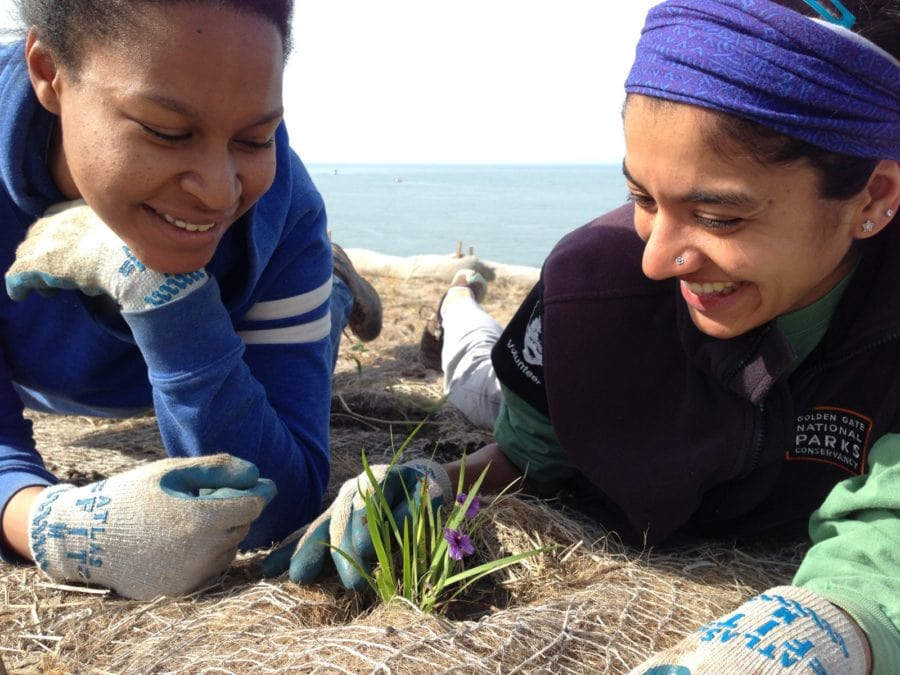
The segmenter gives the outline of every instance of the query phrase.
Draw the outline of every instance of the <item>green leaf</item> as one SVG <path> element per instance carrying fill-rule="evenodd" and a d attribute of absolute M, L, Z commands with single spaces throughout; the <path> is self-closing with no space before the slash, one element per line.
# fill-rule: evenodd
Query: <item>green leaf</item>
<path fill-rule="evenodd" d="M 374 548 L 378 565 L 376 577 L 380 597 L 384 600 L 392 599 L 397 591 L 397 583 L 393 568 L 393 558 L 391 554 L 390 542 L 391 536 L 387 533 L 382 533 L 380 526 L 383 522 L 376 504 L 376 499 L 371 495 L 365 495 L 365 506 L 367 518 L 367 526 Z M 371 470 L 367 468 L 368 475 L 372 478 Z M 385 499 L 381 494 L 381 500 Z"/>
<path fill-rule="evenodd" d="M 463 581 L 467 582 L 456 590 L 449 599 L 452 599 L 469 586 L 485 576 L 504 568 L 512 565 L 524 559 L 552 550 L 554 547 L 544 547 L 523 552 L 505 557 L 501 559 L 487 562 L 483 564 L 461 572 L 448 578 L 445 584 L 449 586 Z"/>
<path fill-rule="evenodd" d="M 416 593 L 414 577 L 415 559 L 415 548 L 410 546 L 410 526 L 408 522 L 404 524 L 403 533 L 403 539 L 401 547 L 402 569 L 401 595 L 408 600 L 414 601 Z"/>

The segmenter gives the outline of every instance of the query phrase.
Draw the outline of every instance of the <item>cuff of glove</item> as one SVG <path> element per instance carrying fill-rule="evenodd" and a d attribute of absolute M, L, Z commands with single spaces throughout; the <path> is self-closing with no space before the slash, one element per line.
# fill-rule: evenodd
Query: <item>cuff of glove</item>
<path fill-rule="evenodd" d="M 735 611 L 700 628 L 674 647 L 653 657 L 632 671 L 630 675 L 654 675 L 660 673 L 682 673 L 693 675 L 746 672 L 766 675 L 786 672 L 833 672 L 848 675 L 865 675 L 867 671 L 867 648 L 857 626 L 839 609 L 817 594 L 796 586 L 784 586 L 771 589 L 750 599 Z"/>
<path fill-rule="evenodd" d="M 124 312 L 144 312 L 156 309 L 183 299 L 200 288 L 208 282 L 209 278 L 204 269 L 182 274 L 161 274 L 145 268 L 142 274 L 138 276 L 132 283 L 120 292 L 118 300 Z"/>
<path fill-rule="evenodd" d="M 447 473 L 439 463 L 431 461 L 425 461 L 417 460 L 404 463 L 404 466 L 408 466 L 413 467 L 425 474 L 427 478 L 435 483 L 440 488 L 442 497 L 442 503 L 446 503 L 453 499 L 454 492 L 452 483 Z"/>
<path fill-rule="evenodd" d="M 3 474 L 2 494 L 0 492 L 0 518 L 4 515 L 12 499 L 19 491 L 32 487 L 48 487 L 57 483 L 55 478 L 42 467 L 33 467 L 33 472 L 24 470 L 18 471 L 13 471 Z M 31 564 L 31 560 L 19 555 L 8 546 L 3 543 L 3 537 L 0 537 L 0 561 L 12 564 Z"/>
<path fill-rule="evenodd" d="M 72 579 L 71 573 L 67 572 L 64 562 L 68 557 L 64 545 L 66 535 L 65 526 L 61 526 L 53 519 L 55 506 L 63 494 L 74 488 L 74 485 L 64 483 L 52 486 L 43 491 L 30 507 L 29 518 L 30 530 L 29 547 L 36 565 L 51 579 L 57 581 Z"/>
<path fill-rule="evenodd" d="M 867 594 L 863 591 L 850 591 L 846 588 L 833 586 L 824 581 L 823 588 L 817 588 L 813 581 L 808 581 L 801 586 L 820 595 L 845 612 L 858 625 L 865 636 L 869 649 L 869 660 L 871 672 L 876 674 L 883 673 L 900 673 L 900 645 L 897 628 L 891 619 L 889 606 L 894 599 L 889 592 L 885 595 Z"/>

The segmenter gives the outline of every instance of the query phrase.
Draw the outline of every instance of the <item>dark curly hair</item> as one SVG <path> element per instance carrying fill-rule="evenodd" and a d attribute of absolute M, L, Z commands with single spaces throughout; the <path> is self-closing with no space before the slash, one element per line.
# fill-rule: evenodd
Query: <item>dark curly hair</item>
<path fill-rule="evenodd" d="M 33 29 L 55 54 L 60 63 L 77 73 L 87 44 L 121 39 L 135 23 L 141 11 L 141 7 L 150 4 L 205 4 L 231 9 L 265 18 L 272 22 L 281 35 L 285 59 L 291 50 L 291 20 L 294 2 L 290 0 L 17 0 L 20 18 L 26 29 Z"/>

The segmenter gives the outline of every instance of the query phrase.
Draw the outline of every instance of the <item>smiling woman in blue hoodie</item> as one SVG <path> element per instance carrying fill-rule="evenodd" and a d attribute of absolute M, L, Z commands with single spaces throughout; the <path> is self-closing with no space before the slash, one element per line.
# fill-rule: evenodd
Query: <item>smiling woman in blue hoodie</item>
<path fill-rule="evenodd" d="M 485 292 L 476 277 L 463 275 L 442 302 L 444 372 L 460 376 L 462 397 L 495 414 L 494 442 L 466 457 L 466 478 L 490 467 L 483 486 L 498 490 L 525 476 L 528 490 L 561 495 L 633 546 L 663 545 L 681 536 L 741 538 L 766 533 L 808 533 L 812 545 L 790 585 L 773 588 L 689 635 L 681 644 L 636 668 L 640 675 L 900 672 L 900 231 L 896 216 L 900 203 L 900 9 L 896 0 L 666 0 L 649 11 L 625 89 L 623 170 L 632 203 L 566 235 L 548 256 L 539 281 L 503 332 L 484 320 L 474 297 Z M 287 566 L 294 581 L 310 583 L 330 560 L 322 541 L 331 541 L 366 565 L 372 549 L 362 517 L 353 511 L 354 483 L 349 481 L 330 510 L 270 556 L 272 570 Z M 387 483 L 429 475 L 435 501 L 450 501 L 460 468 L 460 464 L 404 465 L 386 473 Z M 332 560 L 344 583 L 354 588 L 362 580 L 356 569 L 335 553 Z M 488 353 L 498 385 L 464 390 L 483 371 Z M 477 336 L 463 360 L 453 344 Z"/>
<path fill-rule="evenodd" d="M 237 549 L 268 545 L 318 513 L 329 473 L 328 438 L 331 374 L 341 331 L 354 310 L 353 329 L 369 340 L 381 329 L 378 297 L 335 248 L 338 277 L 334 276 L 323 201 L 289 143 L 282 117 L 282 77 L 289 48 L 292 1 L 163 2 L 84 0 L 64 3 L 25 0 L 19 2 L 28 37 L 0 49 L 0 254 L 9 293 L 0 298 L 0 496 L 2 558 L 13 563 L 35 560 L 52 579 L 96 583 L 137 599 L 185 592 L 224 570 Z M 60 485 L 43 464 L 23 407 L 60 413 L 122 416 L 154 410 L 169 458 L 88 486 Z"/>

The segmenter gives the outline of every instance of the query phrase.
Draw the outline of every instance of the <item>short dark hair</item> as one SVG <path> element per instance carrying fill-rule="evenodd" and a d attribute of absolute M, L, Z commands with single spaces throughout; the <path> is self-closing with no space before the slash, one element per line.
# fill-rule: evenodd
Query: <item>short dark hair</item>
<path fill-rule="evenodd" d="M 265 18 L 271 21 L 281 35 L 285 60 L 291 50 L 291 22 L 294 0 L 18 0 L 19 15 L 26 28 L 34 30 L 53 52 L 60 63 L 77 73 L 87 44 L 92 42 L 113 40 L 123 35 L 131 28 L 143 5 L 205 4 L 231 9 Z"/>
<path fill-rule="evenodd" d="M 736 149 L 762 164 L 787 164 L 804 158 L 819 172 L 819 195 L 825 199 L 844 200 L 858 194 L 866 185 L 879 160 L 852 156 L 827 150 L 821 147 L 778 132 L 762 124 L 728 114 L 715 114 L 719 121 L 707 136 L 710 146 L 728 154 Z"/>

